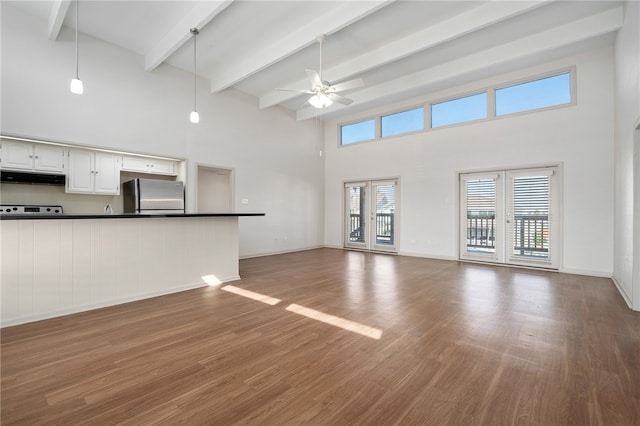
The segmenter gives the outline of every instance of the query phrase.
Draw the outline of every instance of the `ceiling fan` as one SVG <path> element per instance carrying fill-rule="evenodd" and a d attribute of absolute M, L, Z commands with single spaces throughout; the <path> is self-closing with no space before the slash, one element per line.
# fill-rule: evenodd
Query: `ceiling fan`
<path fill-rule="evenodd" d="M 277 89 L 275 90 L 292 91 L 313 95 L 302 106 L 309 104 L 316 108 L 322 108 L 330 106 L 335 102 L 345 105 L 351 104 L 353 100 L 338 94 L 337 92 L 358 88 L 364 86 L 364 81 L 360 78 L 355 79 L 333 85 L 322 79 L 322 45 L 326 37 L 325 33 L 317 36 L 316 40 L 320 45 L 320 53 L 319 72 L 309 69 L 305 70 L 308 77 L 311 83 L 311 90 L 283 89 Z"/>

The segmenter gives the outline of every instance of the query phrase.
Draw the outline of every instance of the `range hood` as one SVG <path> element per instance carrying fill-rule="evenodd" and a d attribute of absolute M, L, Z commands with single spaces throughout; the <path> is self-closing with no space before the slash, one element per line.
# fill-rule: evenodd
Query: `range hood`
<path fill-rule="evenodd" d="M 66 177 L 64 174 L 51 174 L 32 172 L 24 172 L 16 171 L 0 170 L 0 181 L 4 183 L 40 184 L 45 185 L 65 185 Z"/>

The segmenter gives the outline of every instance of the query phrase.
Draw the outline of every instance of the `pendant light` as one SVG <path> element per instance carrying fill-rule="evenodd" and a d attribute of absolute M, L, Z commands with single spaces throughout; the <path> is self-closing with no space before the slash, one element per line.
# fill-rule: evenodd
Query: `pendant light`
<path fill-rule="evenodd" d="M 196 108 L 196 82 L 197 84 L 196 75 L 196 37 L 199 33 L 199 30 L 196 28 L 190 28 L 190 32 L 193 36 L 194 58 L 193 74 L 194 80 L 194 103 L 193 110 L 190 114 L 190 121 L 195 124 L 199 123 L 199 115 Z"/>
<path fill-rule="evenodd" d="M 75 94 L 79 94 L 79 95 L 83 94 L 83 84 L 78 75 L 78 0 L 76 0 L 76 14 L 75 37 L 75 51 L 76 67 L 76 71 L 75 78 L 71 80 L 70 85 L 70 91 Z"/>

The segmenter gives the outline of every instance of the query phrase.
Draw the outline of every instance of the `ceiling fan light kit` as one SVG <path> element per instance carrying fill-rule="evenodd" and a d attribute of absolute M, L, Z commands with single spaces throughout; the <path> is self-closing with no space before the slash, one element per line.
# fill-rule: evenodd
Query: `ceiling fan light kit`
<path fill-rule="evenodd" d="M 316 108 L 322 108 L 327 107 L 333 104 L 333 102 L 327 94 L 322 93 L 318 93 L 310 98 L 308 101 L 309 103 L 310 104 Z"/>
<path fill-rule="evenodd" d="M 75 29 L 75 53 L 76 71 L 75 78 L 72 79 L 70 83 L 70 90 L 72 93 L 82 95 L 84 90 L 83 86 L 83 82 L 79 79 L 78 72 L 78 0 L 76 0 L 76 14 L 75 18 L 76 22 Z"/>

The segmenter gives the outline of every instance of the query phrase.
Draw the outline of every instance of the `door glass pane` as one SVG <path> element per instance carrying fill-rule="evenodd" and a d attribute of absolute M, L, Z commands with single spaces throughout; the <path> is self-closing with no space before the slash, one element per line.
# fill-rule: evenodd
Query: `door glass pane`
<path fill-rule="evenodd" d="M 395 203 L 395 184 L 381 184 L 379 185 L 375 185 L 376 207 L 376 237 L 375 244 L 379 245 L 392 246 L 394 245 L 394 225 Z"/>
<path fill-rule="evenodd" d="M 475 254 L 496 254 L 495 240 L 496 228 L 496 178 L 485 178 L 466 181 L 466 251 Z"/>
<path fill-rule="evenodd" d="M 549 188 L 550 180 L 549 176 L 532 176 L 530 177 L 514 177 L 513 182 L 513 213 L 512 234 L 513 242 L 512 255 L 541 259 L 549 258 L 549 209 L 550 205 L 549 196 Z"/>
<path fill-rule="evenodd" d="M 365 224 L 366 226 L 365 210 L 366 203 L 365 196 L 365 191 L 366 187 L 363 186 L 359 187 L 347 187 L 348 215 L 349 219 L 348 228 L 348 241 L 354 243 L 365 243 Z"/>

